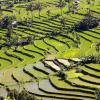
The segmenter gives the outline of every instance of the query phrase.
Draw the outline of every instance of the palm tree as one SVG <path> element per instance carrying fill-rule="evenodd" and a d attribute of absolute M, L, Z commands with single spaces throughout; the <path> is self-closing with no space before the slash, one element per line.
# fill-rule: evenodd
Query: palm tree
<path fill-rule="evenodd" d="M 6 38 L 8 38 L 6 39 L 10 41 L 12 32 L 13 30 L 11 25 L 9 25 L 7 29 Z"/>
<path fill-rule="evenodd" d="M 0 15 L 2 15 L 2 5 L 0 3 Z"/>
<path fill-rule="evenodd" d="M 42 8 L 42 4 L 39 2 L 38 1 L 37 7 L 39 14 L 39 20 L 40 18 L 41 14 L 40 16 Z"/>
<path fill-rule="evenodd" d="M 51 11 L 50 10 L 46 10 L 48 11 L 46 12 L 48 16 L 48 18 L 49 18 Z"/>
<path fill-rule="evenodd" d="M 18 44 L 19 39 L 17 35 L 17 33 L 15 39 L 14 37 L 13 45 L 15 46 L 14 51 L 16 51 L 17 50 L 19 45 Z"/>
<path fill-rule="evenodd" d="M 96 50 L 99 54 L 100 48 L 100 43 L 96 43 L 95 46 L 96 46 Z"/>
<path fill-rule="evenodd" d="M 76 33 L 76 35 L 77 43 L 80 44 L 80 35 Z"/>
<path fill-rule="evenodd" d="M 65 23 L 66 25 L 65 20 L 65 18 L 61 18 L 60 21 L 61 25 L 61 29 L 62 31 L 64 27 L 65 29 Z"/>
<path fill-rule="evenodd" d="M 30 10 L 31 12 L 31 18 L 33 22 L 33 17 L 34 5 L 32 5 Z"/>
<path fill-rule="evenodd" d="M 72 11 L 71 10 L 71 5 L 70 4 L 72 0 L 66 0 L 64 1 L 68 3 L 68 12 Z"/>
<path fill-rule="evenodd" d="M 59 0 L 58 4 L 58 8 L 59 7 L 61 11 L 61 16 L 63 12 L 63 10 L 62 10 L 65 5 L 65 2 L 63 0 Z"/>
<path fill-rule="evenodd" d="M 29 10 L 31 13 L 31 17 L 33 22 L 33 13 L 35 5 L 33 3 L 29 5 L 28 5 L 26 9 L 27 11 L 27 15 Z"/>

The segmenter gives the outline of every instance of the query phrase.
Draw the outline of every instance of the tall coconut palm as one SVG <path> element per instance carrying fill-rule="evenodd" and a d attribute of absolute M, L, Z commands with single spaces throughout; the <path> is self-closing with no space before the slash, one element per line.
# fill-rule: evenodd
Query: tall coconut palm
<path fill-rule="evenodd" d="M 12 26 L 10 24 L 7 29 L 6 38 L 8 38 L 6 39 L 10 41 L 12 32 Z"/>
<path fill-rule="evenodd" d="M 39 19 L 40 19 L 42 7 L 42 5 L 39 1 L 37 4 L 37 9 L 39 13 Z"/>
<path fill-rule="evenodd" d="M 15 32 L 14 35 L 12 38 L 13 45 L 14 47 L 14 51 L 16 51 L 19 45 L 18 44 L 19 38 L 17 34 Z"/>
<path fill-rule="evenodd" d="M 63 10 L 64 5 L 65 7 L 65 2 L 63 0 L 59 0 L 58 3 L 57 7 L 58 6 L 60 8 L 61 14 L 62 16 Z"/>
<path fill-rule="evenodd" d="M 96 43 L 95 46 L 96 46 L 96 50 L 99 54 L 100 48 L 100 43 Z"/>
<path fill-rule="evenodd" d="M 65 22 L 65 18 L 61 18 L 60 21 L 61 27 L 61 29 L 62 31 L 64 27 L 65 28 L 66 23 Z"/>
<path fill-rule="evenodd" d="M 48 9 L 46 13 L 48 15 L 48 19 L 51 13 L 50 9 L 49 11 Z"/>
<path fill-rule="evenodd" d="M 68 4 L 67 9 L 68 7 L 68 12 L 72 11 L 71 10 L 71 5 L 70 5 L 72 1 L 73 0 L 66 0 L 64 1 Z"/>
<path fill-rule="evenodd" d="M 35 5 L 33 3 L 29 5 L 28 5 L 26 9 L 27 11 L 27 15 L 29 10 L 31 13 L 31 17 L 33 22 L 33 13 Z"/>
<path fill-rule="evenodd" d="M 2 5 L 0 3 L 0 15 L 2 15 Z"/>
<path fill-rule="evenodd" d="M 80 47 L 80 37 L 76 32 L 76 37 L 77 43 L 77 47 L 80 48 L 79 45 Z"/>

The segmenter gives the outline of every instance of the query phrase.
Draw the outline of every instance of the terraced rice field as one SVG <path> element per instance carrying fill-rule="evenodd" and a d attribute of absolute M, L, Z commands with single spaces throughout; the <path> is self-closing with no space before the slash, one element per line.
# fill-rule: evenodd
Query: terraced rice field
<path fill-rule="evenodd" d="M 7 9 L 7 5 L 3 5 L 3 7 L 0 11 L 3 14 L 0 18 L 1 20 L 1 17 L 6 15 L 13 16 L 11 15 L 16 16 L 16 20 L 19 22 L 21 21 L 25 22 L 29 22 L 32 24 L 27 24 L 23 23 L 19 24 L 16 28 L 13 28 L 13 33 L 12 37 L 13 37 L 17 36 L 21 40 L 25 39 L 26 37 L 31 36 L 33 39 L 31 44 L 20 46 L 15 51 L 13 46 L 9 48 L 10 47 L 5 47 L 5 46 L 0 49 L 0 96 L 6 96 L 7 94 L 6 87 L 10 88 L 11 89 L 17 89 L 17 90 L 22 92 L 23 88 L 28 92 L 33 95 L 36 95 L 39 100 L 92 100 L 96 100 L 95 90 L 100 88 L 100 64 L 95 63 L 91 63 L 82 65 L 77 65 L 77 66 L 81 71 L 82 72 L 77 72 L 76 67 L 71 68 L 71 65 L 74 66 L 79 62 L 81 61 L 81 58 L 83 58 L 87 56 L 96 56 L 100 57 L 100 52 L 96 51 L 95 44 L 96 43 L 100 43 L 100 26 L 95 28 L 84 31 L 77 32 L 75 33 L 71 32 L 67 32 L 71 26 L 80 21 L 86 16 L 87 10 L 89 7 L 86 0 L 80 0 L 81 3 L 80 6 L 78 13 L 74 14 L 70 13 L 67 13 L 68 9 L 69 8 L 63 7 L 62 10 L 62 16 L 61 13 L 61 9 L 57 7 L 56 8 L 57 2 L 57 0 L 43 0 L 39 1 L 42 5 L 42 9 L 40 13 L 40 19 L 39 16 L 39 11 L 37 10 L 32 11 L 28 11 L 25 9 L 27 5 L 31 4 L 33 2 L 38 2 L 38 0 L 36 0 L 29 2 L 22 2 L 19 0 L 20 2 L 21 3 L 17 3 L 11 8 L 13 9 Z M 100 19 L 100 2 L 99 0 L 95 0 L 95 4 L 91 7 L 91 9 L 94 13 L 93 14 Z M 6 42 L 6 38 L 7 29 L 0 28 L 0 46 L 4 44 Z M 63 70 L 66 76 L 64 80 L 59 77 L 58 72 Z M 65 22 L 65 25 L 62 30 L 61 18 L 64 18 Z M 77 41 L 77 37 L 76 34 L 79 36 L 80 40 L 80 44 L 78 45 Z M 47 10 L 50 10 L 50 16 L 47 15 Z M 8 1 L 4 0 L 3 2 L 7 2 Z M 0 0 L 1 3 L 2 0 Z"/>

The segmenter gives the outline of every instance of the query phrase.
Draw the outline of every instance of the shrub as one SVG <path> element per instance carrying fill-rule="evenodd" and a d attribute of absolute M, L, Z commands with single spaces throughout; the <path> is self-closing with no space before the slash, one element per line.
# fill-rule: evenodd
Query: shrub
<path fill-rule="evenodd" d="M 86 30 L 94 28 L 98 26 L 99 24 L 99 20 L 91 16 L 86 16 L 88 17 L 85 17 L 82 21 L 75 25 L 75 29 L 76 31 L 81 30 Z"/>
<path fill-rule="evenodd" d="M 8 28 L 9 25 L 11 25 L 12 21 L 15 19 L 14 16 L 4 16 L 0 22 L 0 28 Z"/>
<path fill-rule="evenodd" d="M 10 97 L 12 99 L 10 100 L 15 100 L 13 99 L 18 100 L 37 100 L 37 99 L 34 95 L 30 94 L 25 90 L 23 90 L 23 91 L 19 93 L 18 91 L 14 89 L 15 90 L 9 90 L 8 93 L 7 97 Z"/>

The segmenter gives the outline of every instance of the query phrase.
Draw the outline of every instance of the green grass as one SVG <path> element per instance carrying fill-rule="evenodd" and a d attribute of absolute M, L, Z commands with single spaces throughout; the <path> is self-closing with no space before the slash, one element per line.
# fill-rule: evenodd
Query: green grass
<path fill-rule="evenodd" d="M 42 79 L 40 78 L 46 78 L 48 76 L 42 72 L 39 71 L 35 69 L 34 68 L 33 66 L 35 65 L 32 66 L 27 66 L 24 68 L 27 72 L 31 73 L 34 77 Z"/>

